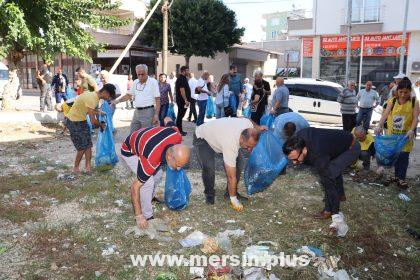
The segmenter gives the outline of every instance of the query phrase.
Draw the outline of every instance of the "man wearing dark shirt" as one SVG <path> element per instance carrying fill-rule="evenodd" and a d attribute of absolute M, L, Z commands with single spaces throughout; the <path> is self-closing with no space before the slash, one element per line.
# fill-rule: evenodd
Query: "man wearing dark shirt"
<path fill-rule="evenodd" d="M 270 93 L 270 86 L 268 82 L 263 79 L 263 73 L 259 70 L 257 70 L 254 75 L 255 83 L 254 81 L 253 91 L 251 97 L 252 106 L 251 111 L 251 118 L 255 123 L 260 124 L 260 120 L 263 115 L 268 104 L 268 97 Z"/>
<path fill-rule="evenodd" d="M 346 131 L 315 128 L 304 128 L 297 133 L 297 135 L 290 138 L 286 141 L 283 147 L 283 151 L 293 163 L 304 163 L 315 167 L 321 178 L 321 182 L 325 189 L 325 209 L 315 217 L 319 218 L 329 218 L 333 215 L 339 213 L 339 209 L 340 201 L 346 201 L 344 192 L 342 172 L 359 158 L 360 150 L 360 145 L 351 133 Z"/>
<path fill-rule="evenodd" d="M 182 136 L 185 136 L 187 133 L 183 131 L 182 126 L 182 120 L 190 104 L 191 97 L 191 93 L 189 85 L 187 76 L 189 75 L 189 68 L 186 66 L 182 66 L 180 70 L 181 75 L 177 79 L 175 84 L 176 100 L 177 105 L 178 109 L 178 113 L 176 121 L 176 125 L 178 128 Z"/>

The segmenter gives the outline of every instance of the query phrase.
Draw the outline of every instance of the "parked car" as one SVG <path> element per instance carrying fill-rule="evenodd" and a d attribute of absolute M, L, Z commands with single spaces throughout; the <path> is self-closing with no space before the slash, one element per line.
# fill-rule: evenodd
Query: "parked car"
<path fill-rule="evenodd" d="M 0 99 L 2 99 L 3 92 L 4 88 L 7 83 L 9 78 L 9 74 L 8 67 L 4 64 L 0 62 Z"/>
<path fill-rule="evenodd" d="M 309 121 L 327 123 L 342 124 L 342 116 L 340 110 L 340 105 L 337 101 L 338 95 L 343 91 L 343 87 L 339 84 L 318 79 L 302 78 L 294 78 L 292 79 L 286 79 L 285 84 L 288 88 L 290 93 L 289 102 L 289 108 L 293 111 L 300 113 Z M 372 118 L 372 123 L 375 123 L 379 121 L 382 108 L 375 108 Z"/>

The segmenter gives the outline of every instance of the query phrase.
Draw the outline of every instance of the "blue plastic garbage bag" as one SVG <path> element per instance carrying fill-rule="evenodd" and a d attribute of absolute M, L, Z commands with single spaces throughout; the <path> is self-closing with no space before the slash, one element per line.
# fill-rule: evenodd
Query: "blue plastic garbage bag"
<path fill-rule="evenodd" d="M 174 210 L 180 210 L 184 209 L 188 206 L 189 202 L 189 198 L 191 191 L 191 186 L 187 176 L 183 169 L 177 170 L 166 167 L 166 173 L 165 192 L 164 197 L 165 203 L 169 209 Z"/>
<path fill-rule="evenodd" d="M 210 118 L 209 119 L 214 117 L 215 115 L 215 111 L 214 109 L 215 107 L 213 99 L 210 95 L 207 100 L 206 111 L 206 118 Z"/>
<path fill-rule="evenodd" d="M 295 134 L 302 129 L 305 128 L 309 127 L 309 123 L 308 122 L 304 117 L 299 114 L 295 112 L 288 112 L 290 113 L 285 113 L 280 115 L 275 118 L 273 126 L 274 128 L 274 133 L 276 136 L 284 141 L 288 138 L 286 136 L 284 133 L 284 126 L 287 122 L 291 122 L 295 124 L 296 128 Z"/>
<path fill-rule="evenodd" d="M 260 124 L 266 126 L 271 130 L 273 130 L 273 125 L 275 118 L 275 116 L 271 114 L 265 114 L 261 117 Z"/>
<path fill-rule="evenodd" d="M 67 100 L 70 99 L 75 98 L 77 95 L 71 87 L 68 84 L 66 88 L 66 92 L 65 96 Z"/>
<path fill-rule="evenodd" d="M 249 118 L 251 117 L 251 107 L 250 105 L 248 106 L 247 107 L 243 109 L 243 113 L 242 113 L 244 117 Z"/>
<path fill-rule="evenodd" d="M 96 148 L 95 163 L 97 167 L 104 166 L 113 167 L 118 161 L 118 157 L 115 151 L 115 144 L 113 136 L 113 129 L 114 129 L 111 116 L 112 111 L 108 103 L 105 101 L 100 110 L 106 114 L 99 116 L 99 122 L 106 122 L 106 127 L 102 132 L 99 128 L 98 134 L 98 138 Z"/>
<path fill-rule="evenodd" d="M 404 135 L 379 135 L 375 137 L 374 144 L 376 152 L 375 157 L 378 164 L 384 166 L 393 166 L 398 158 L 401 151 L 408 141 L 408 137 Z"/>
<path fill-rule="evenodd" d="M 170 117 L 174 122 L 176 119 L 176 115 L 174 109 L 174 104 L 169 104 L 167 116 Z"/>
<path fill-rule="evenodd" d="M 276 179 L 282 170 L 286 167 L 288 160 L 282 150 L 283 142 L 279 139 L 270 131 L 266 131 L 260 136 L 260 140 L 251 153 L 244 171 L 245 186 L 246 186 L 248 195 L 263 191 L 265 189 Z"/>

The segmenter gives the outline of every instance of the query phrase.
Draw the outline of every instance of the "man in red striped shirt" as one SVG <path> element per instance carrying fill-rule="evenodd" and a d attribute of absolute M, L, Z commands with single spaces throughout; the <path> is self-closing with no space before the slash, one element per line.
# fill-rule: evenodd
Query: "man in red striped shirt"
<path fill-rule="evenodd" d="M 189 162 L 190 150 L 186 145 L 181 144 L 182 137 L 178 129 L 172 119 L 168 117 L 164 119 L 165 127 L 149 127 L 135 131 L 126 138 L 121 148 L 121 154 L 125 157 L 138 156 L 137 173 L 137 179 L 134 180 L 131 186 L 131 197 L 135 215 L 137 226 L 142 229 L 147 228 L 148 224 L 147 220 L 153 219 L 152 200 L 154 191 L 155 179 L 159 180 L 161 176 L 160 166 L 167 164 L 169 168 L 179 169 Z"/>

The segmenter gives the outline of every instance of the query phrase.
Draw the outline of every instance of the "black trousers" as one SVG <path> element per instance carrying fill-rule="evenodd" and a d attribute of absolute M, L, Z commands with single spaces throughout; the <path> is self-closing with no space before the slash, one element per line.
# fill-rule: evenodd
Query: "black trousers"
<path fill-rule="evenodd" d="M 360 145 L 357 141 L 351 148 L 332 160 L 331 160 L 326 169 L 321 171 L 321 182 L 325 190 L 325 206 L 324 210 L 330 212 L 333 214 L 337 214 L 339 211 L 340 202 L 339 197 L 344 195 L 346 193 L 344 191 L 343 178 L 342 174 L 345 169 L 352 164 L 358 159 L 360 152 Z"/>
<path fill-rule="evenodd" d="M 182 100 L 182 102 L 178 102 L 178 99 L 176 103 L 177 103 L 178 111 L 176 121 L 176 125 L 180 131 L 181 132 L 183 132 L 182 125 L 182 121 L 184 117 L 187 110 L 184 106 L 185 106 L 185 104 Z"/>
<path fill-rule="evenodd" d="M 351 132 L 352 130 L 356 125 L 356 118 L 357 114 L 342 114 L 343 130 Z"/>
<path fill-rule="evenodd" d="M 202 171 L 202 177 L 205 189 L 204 193 L 206 197 L 215 197 L 215 191 L 214 187 L 215 183 L 215 159 L 216 153 L 207 142 L 205 139 L 198 138 L 194 134 L 193 143 L 197 153 L 199 163 L 201 167 Z M 236 172 L 237 182 L 239 183 L 241 172 L 243 168 L 244 164 L 244 158 L 240 149 L 236 163 Z"/>
<path fill-rule="evenodd" d="M 189 114 L 188 119 L 191 119 L 192 115 L 194 117 L 194 121 L 197 121 L 197 117 L 196 104 L 196 99 L 191 98 L 189 110 Z"/>

